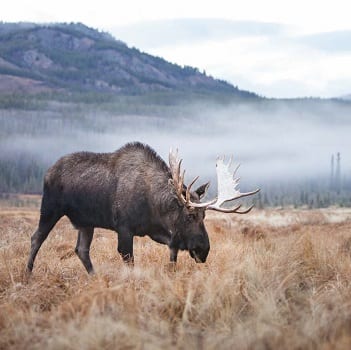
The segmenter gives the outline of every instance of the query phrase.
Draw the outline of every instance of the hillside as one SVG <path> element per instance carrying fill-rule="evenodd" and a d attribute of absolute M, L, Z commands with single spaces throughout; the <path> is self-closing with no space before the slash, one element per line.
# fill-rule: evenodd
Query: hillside
<path fill-rule="evenodd" d="M 99 91 L 117 94 L 125 93 L 130 94 L 157 91 L 186 91 L 228 93 L 244 98 L 257 96 L 253 93 L 242 91 L 226 82 L 212 78 L 192 67 L 183 67 L 170 63 L 163 59 L 142 52 L 135 48 L 130 48 L 124 43 L 105 33 L 89 28 L 82 24 L 58 24 L 40 25 L 29 23 L 0 23 L 0 93 L 18 92 L 31 93 L 62 90 L 67 91 Z"/>

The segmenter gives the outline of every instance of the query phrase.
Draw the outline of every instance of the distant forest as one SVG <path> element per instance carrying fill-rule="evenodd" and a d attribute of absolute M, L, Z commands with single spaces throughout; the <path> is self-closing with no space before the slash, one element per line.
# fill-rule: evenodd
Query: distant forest
<path fill-rule="evenodd" d="M 167 147 L 173 146 L 167 139 L 168 132 L 176 129 L 187 138 L 197 137 L 201 140 L 204 130 L 210 135 L 208 141 L 217 136 L 215 130 L 207 130 L 206 124 L 202 125 L 202 114 L 198 112 L 210 109 L 214 111 L 234 108 L 234 112 L 230 114 L 231 122 L 235 123 L 235 116 L 241 111 L 245 111 L 247 107 L 228 95 L 218 95 L 180 93 L 151 93 L 147 95 L 127 96 L 117 96 L 88 93 L 80 94 L 4 95 L 0 96 L 0 146 L 2 150 L 0 154 L 0 195 L 5 196 L 9 193 L 41 193 L 43 177 L 48 167 L 62 155 L 72 151 L 89 149 L 95 151 L 114 150 L 114 141 L 125 140 L 134 141 L 133 136 L 139 134 L 141 129 L 147 134 L 162 138 Z M 343 171 L 343 153 L 332 153 L 325 153 L 326 165 L 323 171 L 319 171 L 313 176 L 275 180 L 267 178 L 261 180 L 259 172 L 252 174 L 258 178 L 254 185 L 262 188 L 261 192 L 253 199 L 257 207 L 285 207 L 290 206 L 312 208 L 335 206 L 351 206 L 351 175 Z M 250 108 L 254 108 L 258 115 L 263 118 L 280 108 L 286 107 L 283 101 L 263 100 L 252 102 Z M 318 108 L 326 102 L 326 108 L 331 108 L 327 102 L 315 100 L 290 101 L 289 109 L 304 110 Z M 351 107 L 336 101 L 341 122 L 350 125 L 347 117 Z M 212 122 L 214 126 L 221 123 L 215 113 Z M 251 184 L 245 183 L 245 190 L 253 189 Z M 220 149 L 222 145 L 214 145 Z M 293 106 L 298 103 L 299 108 Z M 195 114 L 201 114 L 201 118 Z"/>

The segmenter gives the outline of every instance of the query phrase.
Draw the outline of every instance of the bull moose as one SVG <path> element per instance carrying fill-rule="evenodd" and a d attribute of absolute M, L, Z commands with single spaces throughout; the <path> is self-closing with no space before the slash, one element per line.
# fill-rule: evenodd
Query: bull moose
<path fill-rule="evenodd" d="M 89 274 L 93 269 L 89 253 L 95 227 L 113 230 L 118 233 L 118 251 L 125 262 L 133 262 L 133 237 L 148 235 L 157 242 L 168 245 L 170 252 L 170 262 L 176 262 L 179 250 L 188 250 L 191 256 L 197 262 L 205 262 L 210 248 L 209 238 L 204 224 L 205 210 L 214 210 L 227 213 L 248 213 L 252 207 L 240 212 L 240 205 L 230 208 L 222 208 L 223 203 L 254 194 L 260 190 L 242 193 L 237 189 L 239 179 L 234 179 L 230 171 L 230 163 L 226 163 L 224 158 L 217 159 L 218 194 L 215 199 L 205 202 L 201 202 L 209 186 L 209 182 L 192 191 L 191 189 L 198 177 L 193 180 L 187 187 L 184 183 L 184 172 L 181 172 L 181 162 L 176 151 L 171 151 L 169 157 L 169 167 L 154 150 L 147 145 L 134 141 L 111 153 L 102 153 L 80 152 L 67 155 L 58 160 L 47 172 L 44 179 L 43 195 L 41 205 L 39 226 L 31 238 L 31 249 L 27 266 L 28 272 L 32 271 L 35 258 L 42 244 L 59 219 L 65 214 L 79 231 L 75 251 Z"/>

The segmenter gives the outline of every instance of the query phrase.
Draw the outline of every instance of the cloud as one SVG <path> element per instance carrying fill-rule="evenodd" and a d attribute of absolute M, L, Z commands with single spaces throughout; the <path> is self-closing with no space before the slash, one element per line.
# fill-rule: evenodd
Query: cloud
<path fill-rule="evenodd" d="M 242 89 L 250 90 L 267 97 L 295 97 L 310 96 L 331 97 L 349 94 L 351 90 L 351 67 L 349 63 L 351 59 L 351 30 L 324 32 L 309 34 L 299 34 L 299 28 L 279 23 L 269 23 L 257 21 L 238 21 L 223 19 L 194 19 L 183 19 L 144 21 L 133 24 L 111 28 L 114 35 L 128 44 L 181 65 L 190 65 L 205 71 L 212 76 L 226 80 Z"/>
<path fill-rule="evenodd" d="M 270 34 L 260 35 L 240 35 L 209 41 L 197 41 L 154 48 L 147 50 L 152 54 L 163 57 L 168 60 L 183 65 L 195 66 L 213 76 L 228 81 L 242 89 L 253 91 L 261 95 L 269 97 L 298 97 L 309 96 L 332 97 L 349 94 L 351 90 L 351 67 L 349 63 L 351 59 L 351 52 L 345 51 L 332 52 L 324 51 L 307 42 L 308 36 L 293 36 L 283 30 L 277 30 Z"/>
<path fill-rule="evenodd" d="M 351 52 L 351 30 L 346 31 L 338 31 L 319 33 L 298 37 L 295 39 L 297 43 L 303 45 L 322 51 L 326 52 L 329 54 L 336 53 Z"/>
<path fill-rule="evenodd" d="M 152 21 L 145 21 L 123 26 L 112 27 L 108 29 L 119 39 L 126 42 L 127 44 L 143 48 L 154 48 L 205 42 L 210 41 L 224 40 L 235 37 L 270 36 L 280 35 L 285 31 L 285 27 L 281 24 L 252 21 L 238 21 L 222 19 L 215 19 L 211 18 L 207 19 L 186 19 L 181 19 L 160 20 Z"/>

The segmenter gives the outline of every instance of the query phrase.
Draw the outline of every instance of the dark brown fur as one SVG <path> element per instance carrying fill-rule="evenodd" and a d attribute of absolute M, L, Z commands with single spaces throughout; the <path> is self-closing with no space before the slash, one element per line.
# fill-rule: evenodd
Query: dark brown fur
<path fill-rule="evenodd" d="M 93 272 L 89 251 L 95 227 L 115 230 L 118 234 L 118 251 L 126 262 L 133 262 L 133 237 L 148 235 L 154 240 L 169 246 L 171 255 L 170 260 L 176 263 L 178 250 L 189 250 L 192 257 L 201 262 L 205 261 L 210 247 L 207 233 L 203 223 L 204 210 L 189 210 L 180 202 L 170 181 L 172 175 L 167 165 L 149 146 L 139 143 L 131 143 L 112 153 L 101 153 L 79 152 L 62 157 L 48 171 L 44 180 L 44 187 L 39 225 L 31 240 L 31 250 L 27 266 L 29 271 L 32 271 L 35 258 L 40 247 L 58 220 L 65 215 L 69 218 L 74 226 L 79 230 L 77 244 L 75 250 L 88 272 Z M 206 188 L 204 184 L 192 193 L 193 200 L 199 201 Z"/>

